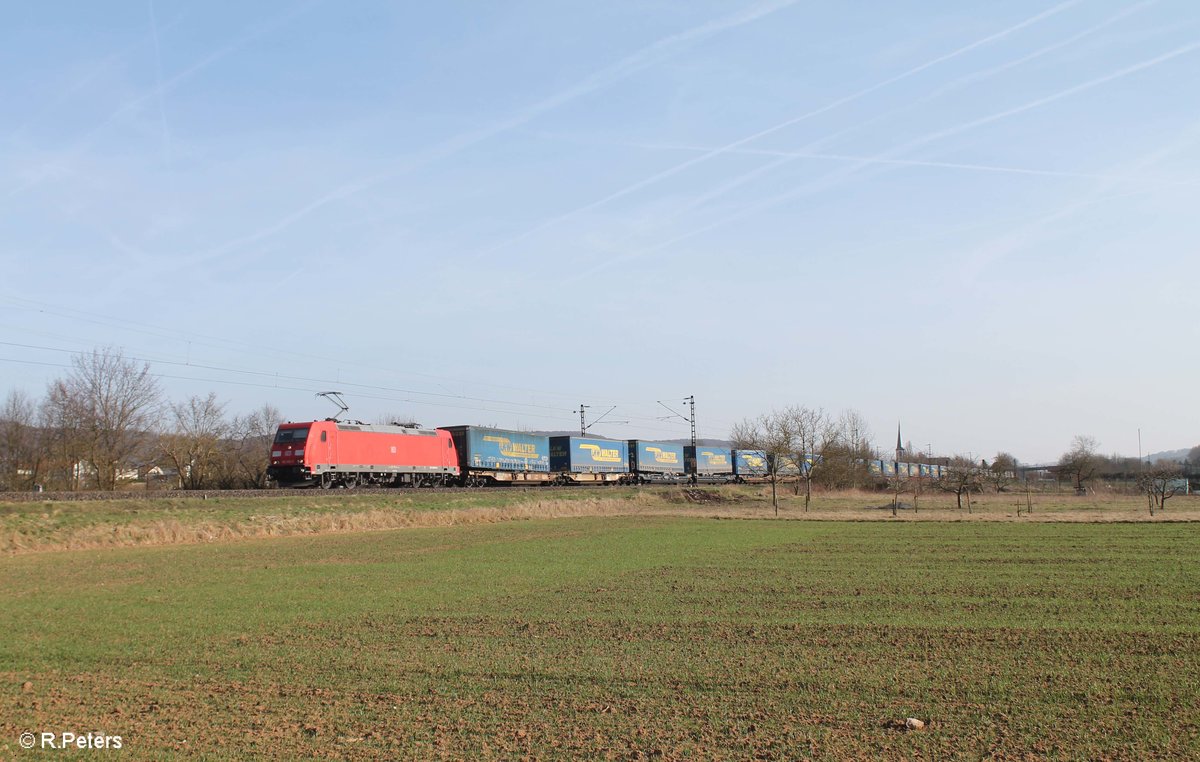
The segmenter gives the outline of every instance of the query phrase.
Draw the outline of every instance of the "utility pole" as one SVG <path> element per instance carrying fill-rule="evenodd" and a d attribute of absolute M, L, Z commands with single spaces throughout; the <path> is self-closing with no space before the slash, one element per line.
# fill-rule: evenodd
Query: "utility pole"
<path fill-rule="evenodd" d="M 615 405 L 611 407 L 604 413 L 591 422 L 591 424 L 586 424 L 586 409 L 592 407 L 581 403 L 579 411 L 580 415 L 580 428 L 581 436 L 586 436 L 587 430 L 604 419 L 616 409 Z M 610 419 L 609 424 L 625 424 L 629 421 L 611 421 Z"/>
<path fill-rule="evenodd" d="M 683 403 L 689 404 L 690 410 L 690 417 L 686 417 L 676 411 L 661 400 L 655 401 L 673 414 L 671 417 L 677 417 L 690 423 L 691 433 L 691 446 L 695 448 L 697 439 L 696 432 L 695 400 L 694 394 L 682 400 Z M 667 420 L 665 418 L 660 420 Z"/>
<path fill-rule="evenodd" d="M 695 405 L 694 395 L 691 395 L 683 401 L 689 402 L 690 410 L 691 440 L 691 445 L 694 449 L 697 443 Z"/>

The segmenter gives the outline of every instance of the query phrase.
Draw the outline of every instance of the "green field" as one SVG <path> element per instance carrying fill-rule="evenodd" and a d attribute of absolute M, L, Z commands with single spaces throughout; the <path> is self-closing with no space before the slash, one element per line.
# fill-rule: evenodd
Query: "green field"
<path fill-rule="evenodd" d="M 1086 524 L 814 522 L 632 516 L 575 518 L 264 539 L 197 545 L 29 553 L 0 559 L 0 758 L 35 757 L 16 745 L 23 730 L 122 735 L 123 750 L 90 752 L 96 758 L 477 758 L 894 758 L 931 757 L 1197 758 L 1200 748 L 1200 524 Z M 897 725 L 910 715 L 930 722 L 925 730 L 905 733 Z"/>

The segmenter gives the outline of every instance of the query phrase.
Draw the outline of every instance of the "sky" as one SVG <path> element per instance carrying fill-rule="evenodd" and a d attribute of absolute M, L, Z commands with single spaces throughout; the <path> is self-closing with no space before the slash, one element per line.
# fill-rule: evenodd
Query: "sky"
<path fill-rule="evenodd" d="M 337 412 L 317 391 L 342 391 L 353 418 L 554 430 L 578 427 L 581 403 L 596 434 L 622 438 L 686 438 L 686 397 L 694 395 L 699 436 L 725 438 L 734 422 L 788 405 L 861 412 L 881 449 L 894 446 L 897 424 L 916 450 L 986 457 L 1005 450 L 1027 463 L 1055 461 L 1077 435 L 1095 436 L 1103 453 L 1146 453 L 1200 444 L 1200 330 L 1194 307 L 1200 275 L 1200 4 L 1187 0 L 968 3 L 946 0 L 828 3 L 785 0 L 610 2 L 147 2 L 10 3 L 0 30 L 0 395 L 19 390 L 38 400 L 77 354 L 108 346 L 149 365 L 170 401 L 216 393 L 231 416 L 272 404 L 294 421 Z"/>

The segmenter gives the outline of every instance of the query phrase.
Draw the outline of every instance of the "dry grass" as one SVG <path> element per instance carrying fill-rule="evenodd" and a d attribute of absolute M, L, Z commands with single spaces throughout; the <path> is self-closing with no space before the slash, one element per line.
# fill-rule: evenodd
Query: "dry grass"
<path fill-rule="evenodd" d="M 707 486 L 692 488 L 658 488 L 567 499 L 563 497 L 498 495 L 494 505 L 457 506 L 448 494 L 443 505 L 412 507 L 392 499 L 363 499 L 351 504 L 340 503 L 320 511 L 320 496 L 299 507 L 263 501 L 264 512 L 248 510 L 206 518 L 179 511 L 178 497 L 162 508 L 150 500 L 132 517 L 99 516 L 93 521 L 36 529 L 24 524 L 11 524 L 0 533 L 0 553 L 17 553 L 121 547 L 221 543 L 246 539 L 495 523 L 500 522 L 590 516 L 664 515 L 733 519 L 771 519 L 821 521 L 962 522 L 1200 522 L 1200 496 L 1177 497 L 1152 518 L 1142 497 L 1111 495 L 1079 497 L 1071 495 L 1038 495 L 996 494 L 973 498 L 971 510 L 957 508 L 953 496 L 937 493 L 922 494 L 915 502 L 911 493 L 900 496 L 901 505 L 893 516 L 891 493 L 845 491 L 815 495 L 807 512 L 802 498 L 782 489 L 778 515 L 770 501 L 770 487 Z"/>
<path fill-rule="evenodd" d="M 33 536 L 17 531 L 9 532 L 0 545 L 0 550 L 11 553 L 54 550 L 71 550 L 151 545 L 199 544 L 257 538 L 386 530 L 421 527 L 440 527 L 522 520 L 585 516 L 629 515 L 641 512 L 641 504 L 650 502 L 598 498 L 587 500 L 537 499 L 515 505 L 453 509 L 440 511 L 393 509 L 346 510 L 327 513 L 300 515 L 253 515 L 236 522 L 185 522 L 178 519 L 165 519 L 135 524 L 107 523 L 74 528 L 57 536 Z"/>
<path fill-rule="evenodd" d="M 1114 522 L 1200 522 L 1200 495 L 1178 496 L 1168 501 L 1166 510 L 1158 510 L 1151 516 L 1144 496 L 1109 493 L 1076 496 L 1072 494 L 1007 492 L 972 496 L 970 509 L 965 500 L 960 510 L 953 495 L 940 492 L 924 492 L 915 498 L 911 492 L 899 494 L 899 509 L 892 515 L 893 493 L 850 490 L 814 494 L 809 510 L 805 512 L 803 495 L 796 496 L 790 488 L 780 491 L 780 518 L 795 519 L 853 521 L 992 521 L 1109 523 Z M 756 486 L 741 498 L 740 504 L 770 508 L 770 487 Z"/>

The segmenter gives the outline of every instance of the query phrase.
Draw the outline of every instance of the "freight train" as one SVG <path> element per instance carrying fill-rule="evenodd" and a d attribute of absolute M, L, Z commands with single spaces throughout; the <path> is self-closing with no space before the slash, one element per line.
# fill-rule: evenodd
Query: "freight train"
<path fill-rule="evenodd" d="M 267 478 L 284 487 L 353 488 L 357 486 L 485 486 L 503 484 L 628 484 L 680 482 L 713 483 L 762 481 L 769 476 L 768 459 L 764 452 L 646 440 L 612 440 L 580 436 L 547 436 L 480 426 L 456 426 L 428 429 L 412 425 L 377 425 L 331 419 L 319 421 L 280 424 L 271 447 Z M 880 476 L 940 476 L 940 466 L 868 460 L 869 470 Z M 788 460 L 780 464 L 777 475 L 794 478 L 815 462 L 810 459 L 801 465 Z"/>

